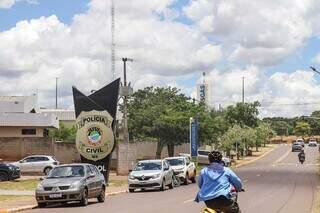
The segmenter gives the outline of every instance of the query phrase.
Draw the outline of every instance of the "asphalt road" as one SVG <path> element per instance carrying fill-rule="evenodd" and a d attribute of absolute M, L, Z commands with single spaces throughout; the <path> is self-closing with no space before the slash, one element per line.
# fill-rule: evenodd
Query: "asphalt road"
<path fill-rule="evenodd" d="M 279 146 L 275 150 L 265 157 L 252 164 L 237 169 L 237 172 L 244 182 L 246 192 L 239 194 L 239 204 L 243 213 L 296 213 L 311 212 L 312 207 L 319 178 L 318 173 L 319 167 L 317 160 L 319 156 L 317 148 L 312 148 L 306 147 L 306 161 L 304 165 L 298 164 L 298 160 L 297 153 L 291 153 L 291 146 Z M 76 213 L 88 212 L 95 213 L 105 212 L 116 213 L 145 213 L 149 212 L 158 213 L 178 213 L 176 212 L 191 213 L 200 212 L 204 205 L 193 202 L 197 189 L 197 184 L 191 184 L 163 192 L 139 192 L 108 197 L 105 203 L 101 204 L 93 200 L 88 207 L 78 207 L 75 205 L 70 205 L 41 209 L 36 209 L 26 212 L 39 213 L 49 213 L 53 212 Z"/>

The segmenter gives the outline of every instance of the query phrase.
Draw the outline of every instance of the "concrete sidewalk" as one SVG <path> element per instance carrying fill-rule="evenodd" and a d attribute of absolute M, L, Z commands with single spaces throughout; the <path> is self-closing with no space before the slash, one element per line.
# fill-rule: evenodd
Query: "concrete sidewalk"
<path fill-rule="evenodd" d="M 1 190 L 0 188 L 0 196 L 15 196 L 15 199 L 7 201 L 0 201 L 0 213 L 13 212 L 15 212 L 30 209 L 35 208 L 37 205 L 36 201 L 34 197 L 35 191 L 31 191 L 7 190 Z M 121 186 L 111 186 L 107 187 L 106 192 L 106 196 L 112 196 L 123 193 L 126 193 L 128 189 L 128 186 L 129 185 L 125 184 Z M 123 181 L 127 180 L 127 176 L 118 176 L 117 177 L 115 173 L 111 173 L 113 174 L 110 174 L 110 180 L 116 180 Z M 36 176 L 29 176 L 21 178 L 25 180 L 28 179 L 34 179 L 38 177 Z"/>

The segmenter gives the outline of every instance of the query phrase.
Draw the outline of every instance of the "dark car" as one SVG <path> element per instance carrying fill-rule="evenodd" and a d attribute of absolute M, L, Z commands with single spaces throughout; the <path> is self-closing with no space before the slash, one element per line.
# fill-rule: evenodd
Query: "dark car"
<path fill-rule="evenodd" d="M 303 148 L 304 147 L 300 144 L 302 143 L 296 142 L 295 141 L 292 145 L 292 152 L 299 151 L 301 151 Z"/>
<path fill-rule="evenodd" d="M 0 163 L 0 182 L 3 181 L 13 180 L 16 179 L 20 178 L 20 171 L 19 167 L 15 166 L 11 164 Z"/>

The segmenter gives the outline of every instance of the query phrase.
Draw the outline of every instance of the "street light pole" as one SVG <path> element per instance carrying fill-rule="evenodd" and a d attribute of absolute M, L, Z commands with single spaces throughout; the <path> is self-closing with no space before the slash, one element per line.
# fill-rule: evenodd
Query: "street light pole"
<path fill-rule="evenodd" d="M 123 137 L 124 143 L 129 143 L 128 123 L 127 116 L 127 109 L 128 97 L 126 93 L 123 97 Z M 124 74 L 123 72 L 124 80 L 124 88 L 127 88 L 127 80 L 126 65 L 127 61 L 133 62 L 133 59 L 127 58 L 122 58 L 123 64 Z"/>

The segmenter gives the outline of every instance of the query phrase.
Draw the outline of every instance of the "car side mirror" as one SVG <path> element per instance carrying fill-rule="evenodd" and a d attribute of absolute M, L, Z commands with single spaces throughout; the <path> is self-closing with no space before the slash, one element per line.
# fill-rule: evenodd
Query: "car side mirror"
<path fill-rule="evenodd" d="M 90 173 L 88 176 L 88 178 L 94 178 L 95 176 L 95 174 L 94 173 Z"/>
<path fill-rule="evenodd" d="M 20 160 L 19 163 L 24 163 L 26 161 Z"/>
<path fill-rule="evenodd" d="M 187 162 L 186 165 L 189 165 L 190 163 L 191 162 Z"/>
<path fill-rule="evenodd" d="M 129 173 L 133 172 L 132 171 L 132 169 L 129 169 Z"/>
<path fill-rule="evenodd" d="M 163 169 L 165 170 L 163 171 L 168 171 L 169 169 L 169 167 L 167 167 Z"/>
<path fill-rule="evenodd" d="M 42 181 L 47 178 L 45 177 L 40 177 L 39 180 Z"/>

